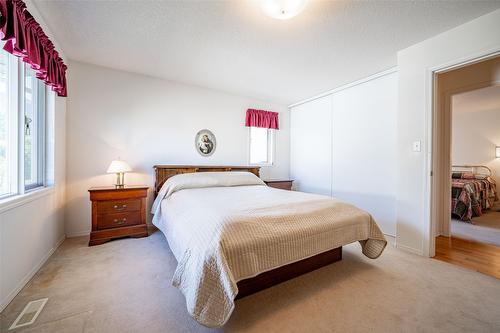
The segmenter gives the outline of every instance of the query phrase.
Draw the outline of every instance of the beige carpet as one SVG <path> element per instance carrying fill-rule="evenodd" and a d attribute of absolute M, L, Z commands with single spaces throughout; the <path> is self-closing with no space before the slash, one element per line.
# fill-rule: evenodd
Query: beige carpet
<path fill-rule="evenodd" d="M 228 324 L 219 331 L 234 332 L 477 332 L 500 332 L 500 280 L 439 261 L 405 253 L 389 246 L 380 259 L 372 260 L 362 257 L 358 243 L 345 247 L 344 260 L 262 292 L 237 301 L 236 309 Z M 162 234 L 158 231 L 148 238 L 119 240 L 91 248 L 87 247 L 85 238 L 68 239 L 27 286 L 21 292 L 1 315 L 1 330 L 5 332 L 28 301 L 49 296 L 48 303 L 35 323 L 22 331 L 27 332 L 190 332 L 209 331 L 192 320 L 186 312 L 184 298 L 177 289 L 171 287 L 170 282 L 176 263 Z"/>

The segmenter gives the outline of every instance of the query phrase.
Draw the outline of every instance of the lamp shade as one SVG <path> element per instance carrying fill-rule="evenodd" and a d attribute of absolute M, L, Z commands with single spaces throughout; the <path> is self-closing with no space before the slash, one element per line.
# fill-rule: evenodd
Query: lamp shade
<path fill-rule="evenodd" d="M 495 153 L 496 158 L 500 158 L 500 146 L 496 146 Z"/>
<path fill-rule="evenodd" d="M 107 173 L 123 173 L 132 171 L 131 167 L 125 162 L 121 160 L 113 160 L 107 170 Z"/>

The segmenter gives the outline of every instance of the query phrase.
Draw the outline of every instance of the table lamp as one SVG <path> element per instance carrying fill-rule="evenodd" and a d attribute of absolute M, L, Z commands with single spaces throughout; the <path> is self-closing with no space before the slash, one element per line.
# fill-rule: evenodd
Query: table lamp
<path fill-rule="evenodd" d="M 107 173 L 115 173 L 117 176 L 116 183 L 116 187 L 124 187 L 124 174 L 127 172 L 133 171 L 132 170 L 129 165 L 125 162 L 121 160 L 113 160 L 107 170 Z"/>

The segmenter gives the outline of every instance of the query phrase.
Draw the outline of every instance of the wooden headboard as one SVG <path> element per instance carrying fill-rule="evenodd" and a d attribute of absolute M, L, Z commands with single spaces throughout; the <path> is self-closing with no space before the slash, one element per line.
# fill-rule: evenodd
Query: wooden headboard
<path fill-rule="evenodd" d="M 154 165 L 155 174 L 154 197 L 156 197 L 162 186 L 167 179 L 175 175 L 179 174 L 201 172 L 234 171 L 247 171 L 252 173 L 259 177 L 260 167 L 254 166 L 201 166 L 179 165 Z"/>

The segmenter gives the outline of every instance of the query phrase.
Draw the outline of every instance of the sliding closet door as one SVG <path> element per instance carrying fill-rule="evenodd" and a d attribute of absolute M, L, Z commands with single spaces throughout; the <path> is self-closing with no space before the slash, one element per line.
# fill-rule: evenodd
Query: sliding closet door
<path fill-rule="evenodd" d="M 392 73 L 364 83 L 342 90 L 332 95 L 333 111 L 333 165 L 332 188 L 333 196 L 354 204 L 372 214 L 385 234 L 396 235 L 396 144 L 397 136 L 396 131 L 398 91 L 398 82 L 397 73 Z"/>
<path fill-rule="evenodd" d="M 331 195 L 331 179 L 332 175 L 331 164 L 332 153 L 331 118 L 332 113 L 331 96 L 327 96 L 292 108 L 290 116 L 291 126 L 290 140 L 291 150 L 290 152 L 291 178 L 295 180 L 294 187 L 299 191 Z"/>

